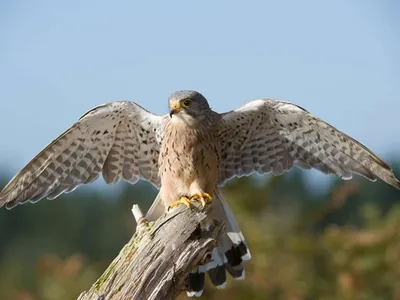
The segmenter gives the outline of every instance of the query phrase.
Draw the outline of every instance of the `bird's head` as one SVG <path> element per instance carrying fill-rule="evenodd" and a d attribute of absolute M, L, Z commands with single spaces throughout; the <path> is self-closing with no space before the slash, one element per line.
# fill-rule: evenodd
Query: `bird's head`
<path fill-rule="evenodd" d="M 211 110 L 209 105 L 207 101 L 204 96 L 199 93 L 195 91 L 187 90 L 182 91 L 178 91 L 172 94 L 169 98 L 169 106 L 170 110 L 169 114 L 172 120 L 178 122 L 182 121 L 188 126 L 196 126 L 200 122 L 204 121 L 209 118 Z"/>

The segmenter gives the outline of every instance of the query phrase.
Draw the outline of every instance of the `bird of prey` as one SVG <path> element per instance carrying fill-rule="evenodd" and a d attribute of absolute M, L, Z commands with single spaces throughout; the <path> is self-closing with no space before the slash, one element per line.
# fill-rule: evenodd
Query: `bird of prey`
<path fill-rule="evenodd" d="M 204 96 L 195 91 L 177 91 L 169 97 L 169 114 L 161 116 L 152 114 L 133 102 L 125 101 L 114 102 L 96 107 L 85 114 L 73 125 L 44 149 L 16 175 L 0 193 L 0 207 L 4 205 L 9 208 L 28 201 L 35 202 L 45 197 L 52 199 L 65 192 L 71 192 L 80 185 L 91 183 L 101 174 L 107 184 L 115 183 L 121 178 L 133 184 L 141 178 L 149 181 L 160 190 L 158 196 L 147 214 L 148 219 L 155 219 L 172 206 L 179 204 L 189 205 L 191 201 L 212 202 L 212 218 L 225 221 L 226 229 L 212 253 L 212 260 L 207 265 L 197 267 L 189 277 L 188 296 L 200 296 L 203 290 L 204 272 L 208 273 L 213 284 L 220 288 L 226 285 L 226 270 L 236 279 L 244 279 L 243 261 L 251 258 L 246 242 L 230 209 L 221 194 L 220 187 L 231 178 L 249 175 L 254 172 L 279 175 L 295 166 L 305 169 L 315 168 L 327 174 L 333 174 L 343 179 L 350 179 L 355 173 L 374 181 L 378 178 L 399 189 L 400 185 L 389 165 L 360 143 L 297 105 L 282 101 L 267 99 L 254 100 L 232 111 L 220 114 L 212 110 Z"/>

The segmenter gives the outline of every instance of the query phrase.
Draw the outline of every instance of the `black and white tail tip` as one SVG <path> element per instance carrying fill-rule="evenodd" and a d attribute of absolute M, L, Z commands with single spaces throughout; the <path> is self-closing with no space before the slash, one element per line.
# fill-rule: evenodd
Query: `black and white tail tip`
<path fill-rule="evenodd" d="M 205 272 L 207 272 L 212 284 L 218 289 L 224 289 L 226 286 L 226 270 L 236 280 L 245 280 L 245 271 L 242 261 L 251 259 L 251 255 L 248 249 L 241 232 L 229 232 L 221 237 L 219 248 L 214 248 L 211 254 L 211 260 L 208 264 L 199 266 L 194 269 L 189 276 L 188 280 L 187 295 L 189 297 L 200 297 L 203 292 L 205 277 Z"/>

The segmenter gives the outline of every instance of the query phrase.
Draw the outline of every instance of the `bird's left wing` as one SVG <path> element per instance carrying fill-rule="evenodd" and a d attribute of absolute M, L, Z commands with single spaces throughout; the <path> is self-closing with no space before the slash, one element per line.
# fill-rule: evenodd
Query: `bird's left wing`
<path fill-rule="evenodd" d="M 119 101 L 96 107 L 85 114 L 78 121 L 44 149 L 17 174 L 0 193 L 0 207 L 6 204 L 7 208 L 11 208 L 18 204 L 28 201 L 34 202 L 46 197 L 52 199 L 64 192 L 69 192 L 81 185 L 93 182 L 102 173 L 104 180 L 109 184 L 117 182 L 121 177 L 129 182 L 134 183 L 141 177 L 157 186 L 161 185 L 158 173 L 158 157 L 163 134 L 164 123 L 166 117 L 153 115 L 135 103 L 127 101 Z"/>
<path fill-rule="evenodd" d="M 251 174 L 251 172 L 280 174 L 290 169 L 295 165 L 305 169 L 315 168 L 327 174 L 334 174 L 343 179 L 350 179 L 353 173 L 361 175 L 373 181 L 378 177 L 387 183 L 395 187 L 400 188 L 399 182 L 393 173 L 389 165 L 360 143 L 327 123 L 313 116 L 308 112 L 300 107 L 290 103 L 276 100 L 263 99 L 253 101 L 235 110 L 222 115 L 222 123 L 219 133 L 222 146 L 222 160 L 220 185 L 233 177 L 238 177 Z"/>

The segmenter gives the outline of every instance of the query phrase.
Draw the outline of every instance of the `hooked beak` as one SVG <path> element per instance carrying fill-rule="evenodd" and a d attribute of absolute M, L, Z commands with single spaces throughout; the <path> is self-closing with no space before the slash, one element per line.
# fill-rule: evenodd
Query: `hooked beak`
<path fill-rule="evenodd" d="M 179 104 L 175 104 L 171 105 L 171 108 L 169 114 L 172 119 L 172 117 L 173 115 L 181 111 L 181 108 Z"/>

